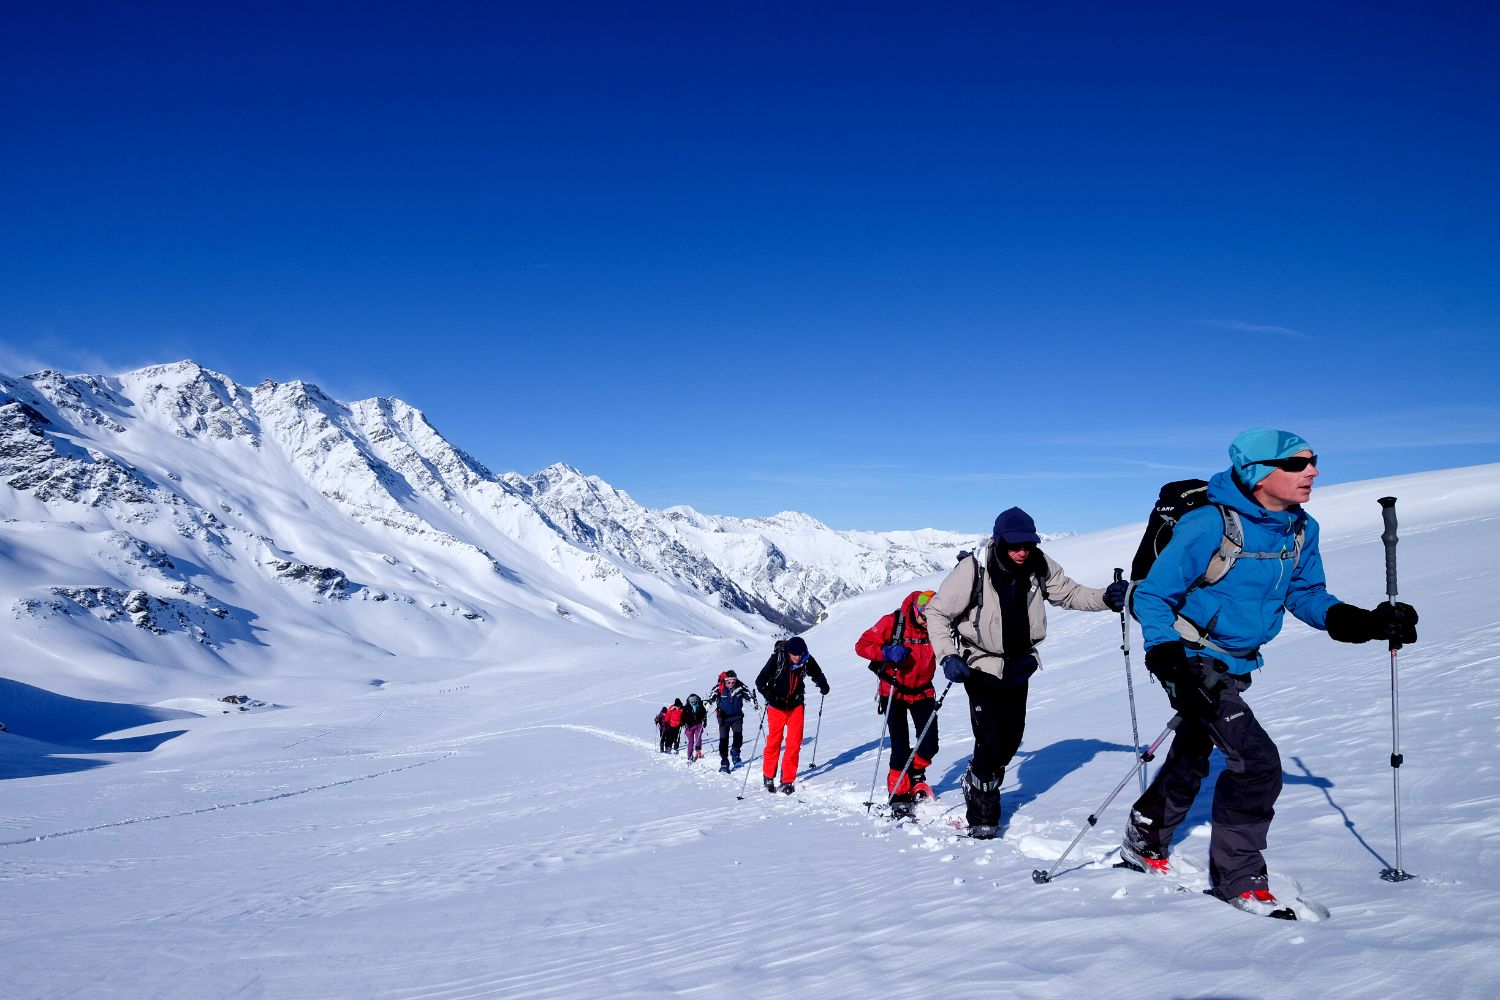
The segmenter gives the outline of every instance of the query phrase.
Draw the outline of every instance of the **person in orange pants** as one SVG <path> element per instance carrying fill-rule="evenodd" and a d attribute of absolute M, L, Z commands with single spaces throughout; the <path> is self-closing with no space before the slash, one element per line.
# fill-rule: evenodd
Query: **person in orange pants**
<path fill-rule="evenodd" d="M 767 702 L 767 738 L 763 762 L 763 779 L 766 790 L 774 794 L 778 789 L 775 780 L 779 758 L 782 780 L 778 791 L 788 794 L 794 793 L 804 725 L 804 697 L 806 682 L 809 678 L 825 697 L 830 688 L 824 674 L 801 637 L 795 636 L 778 644 L 757 678 L 756 687 Z"/>

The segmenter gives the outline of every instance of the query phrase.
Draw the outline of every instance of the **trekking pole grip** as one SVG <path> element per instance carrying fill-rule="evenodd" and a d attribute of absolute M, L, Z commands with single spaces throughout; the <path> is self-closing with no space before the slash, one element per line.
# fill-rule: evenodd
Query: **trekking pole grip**
<path fill-rule="evenodd" d="M 1382 508 L 1384 528 L 1381 538 L 1385 548 L 1386 590 L 1388 598 L 1392 601 L 1398 593 L 1397 580 L 1396 546 L 1399 541 L 1397 531 L 1397 518 L 1395 508 L 1397 498 L 1388 496 L 1379 499 L 1378 502 Z"/>
<path fill-rule="evenodd" d="M 1121 582 L 1123 578 L 1123 569 L 1117 566 L 1113 571 L 1114 575 L 1113 578 L 1113 582 Z"/>

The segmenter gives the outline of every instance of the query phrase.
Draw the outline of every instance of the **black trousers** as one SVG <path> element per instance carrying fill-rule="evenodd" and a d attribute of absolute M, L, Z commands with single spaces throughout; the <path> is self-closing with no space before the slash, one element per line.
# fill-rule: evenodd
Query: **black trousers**
<path fill-rule="evenodd" d="M 938 722 L 932 718 L 935 705 L 934 698 L 927 698 L 914 702 L 906 702 L 894 697 L 890 701 L 887 711 L 891 743 L 890 769 L 898 771 L 905 767 L 912 754 L 912 733 L 921 734 L 931 718 L 931 724 L 917 749 L 917 757 L 911 766 L 914 771 L 924 767 L 934 759 L 939 748 L 938 731 Z"/>
<path fill-rule="evenodd" d="M 722 761 L 728 761 L 730 757 L 731 735 L 734 758 L 739 758 L 742 745 L 742 734 L 743 716 L 738 716 L 731 719 L 722 717 L 718 718 L 719 738 L 719 753 Z"/>
<path fill-rule="evenodd" d="M 1150 785 L 1135 805 L 1132 820 L 1136 834 L 1147 847 L 1165 852 L 1210 771 L 1210 755 L 1216 747 L 1225 754 L 1226 764 L 1215 785 L 1212 806 L 1212 827 L 1209 850 L 1211 884 L 1224 899 L 1267 886 L 1267 873 L 1263 853 L 1276 802 L 1284 781 L 1278 749 L 1241 696 L 1251 681 L 1231 676 L 1224 680 L 1218 717 L 1211 722 L 1186 718 L 1178 727 L 1168 754 Z"/>
<path fill-rule="evenodd" d="M 1024 732 L 1030 677 L 1016 682 L 1005 682 L 987 673 L 975 671 L 964 682 L 969 701 L 971 723 L 976 743 L 969 769 L 979 781 L 988 781 L 1003 777 L 1005 769 L 1019 748 Z"/>

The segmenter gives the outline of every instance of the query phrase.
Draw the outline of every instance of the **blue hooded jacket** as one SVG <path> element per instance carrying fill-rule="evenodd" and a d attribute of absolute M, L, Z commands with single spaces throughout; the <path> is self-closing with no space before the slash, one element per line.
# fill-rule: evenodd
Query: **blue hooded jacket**
<path fill-rule="evenodd" d="M 1146 649 L 1183 638 L 1173 627 L 1177 612 L 1201 627 L 1209 627 L 1210 640 L 1236 656 L 1225 656 L 1210 648 L 1198 652 L 1224 660 L 1232 674 L 1245 674 L 1262 665 L 1259 648 L 1279 634 L 1286 610 L 1314 628 L 1325 629 L 1326 612 L 1340 601 L 1327 591 L 1319 547 L 1319 524 L 1298 506 L 1278 513 L 1259 506 L 1236 486 L 1230 469 L 1212 476 L 1208 489 L 1209 504 L 1182 517 L 1167 545 L 1134 591 L 1133 608 L 1141 627 Z M 1220 582 L 1188 591 L 1205 570 L 1223 539 L 1223 519 L 1214 504 L 1221 504 L 1240 513 L 1244 535 L 1243 552 L 1292 552 L 1299 522 L 1305 525 L 1303 548 L 1294 569 L 1290 559 L 1239 559 Z"/>

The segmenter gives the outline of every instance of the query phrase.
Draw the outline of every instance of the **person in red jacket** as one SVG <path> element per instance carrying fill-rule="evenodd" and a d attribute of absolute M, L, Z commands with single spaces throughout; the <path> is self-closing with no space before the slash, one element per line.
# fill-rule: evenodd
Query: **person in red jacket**
<path fill-rule="evenodd" d="M 681 730 L 684 708 L 682 700 L 678 697 L 666 710 L 666 723 L 668 732 L 667 745 L 670 751 L 675 754 L 680 750 Z"/>
<path fill-rule="evenodd" d="M 659 752 L 664 753 L 670 752 L 669 743 L 669 732 L 667 724 L 668 707 L 663 705 L 654 720 L 658 728 L 659 740 Z"/>
<path fill-rule="evenodd" d="M 933 797 L 924 772 L 938 751 L 938 725 L 933 715 L 935 707 L 934 677 L 936 664 L 927 630 L 926 607 L 935 592 L 926 590 L 909 593 L 898 610 L 885 616 L 858 638 L 854 650 L 878 677 L 877 712 L 887 714 L 892 746 L 887 786 L 894 818 L 912 817 L 917 800 Z M 913 756 L 912 733 L 922 736 Z"/>

